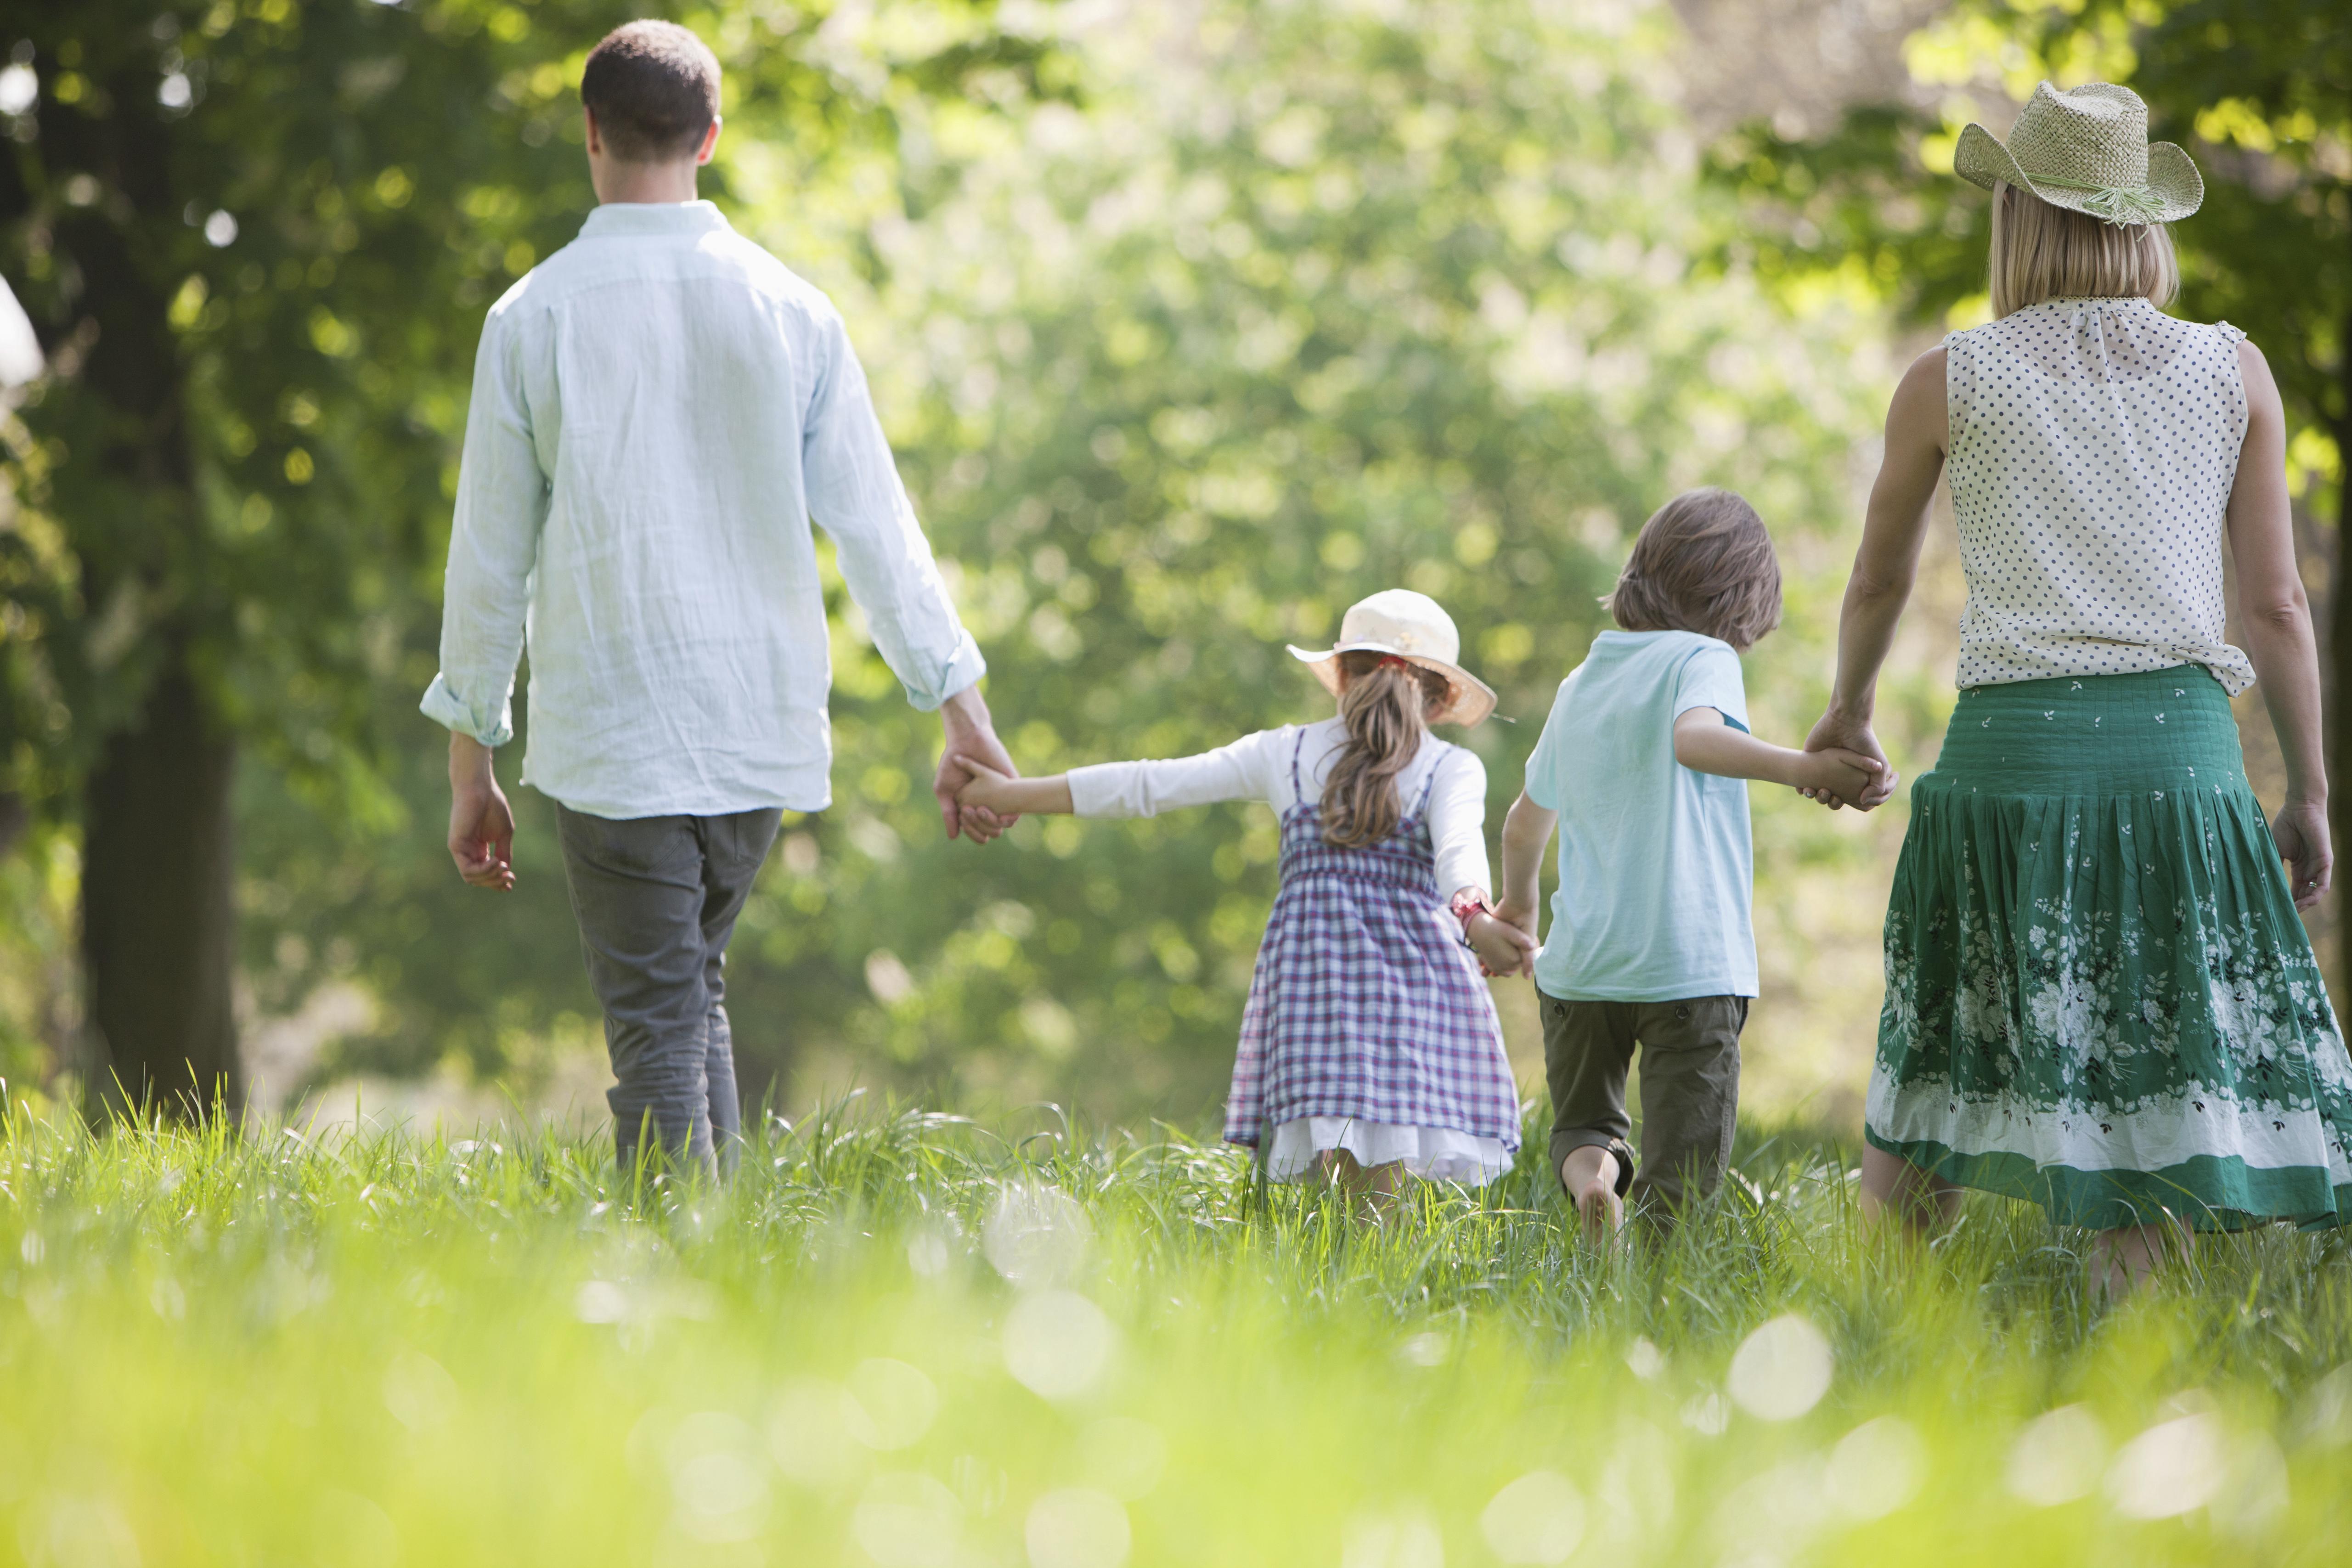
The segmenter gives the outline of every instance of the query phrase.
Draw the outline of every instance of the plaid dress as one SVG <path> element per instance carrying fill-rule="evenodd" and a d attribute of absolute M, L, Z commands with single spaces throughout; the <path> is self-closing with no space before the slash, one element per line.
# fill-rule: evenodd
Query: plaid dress
<path fill-rule="evenodd" d="M 1361 848 L 1341 848 L 1325 840 L 1318 804 L 1300 784 L 1301 733 L 1290 763 L 1295 803 L 1282 816 L 1281 879 L 1244 1010 L 1223 1135 L 1228 1142 L 1255 1146 L 1264 1128 L 1318 1116 L 1459 1131 L 1496 1141 L 1508 1152 L 1519 1146 L 1519 1102 L 1491 998 L 1459 936 L 1438 888 L 1426 813 L 1437 770 L 1433 767 L 1415 808 L 1387 839 Z"/>

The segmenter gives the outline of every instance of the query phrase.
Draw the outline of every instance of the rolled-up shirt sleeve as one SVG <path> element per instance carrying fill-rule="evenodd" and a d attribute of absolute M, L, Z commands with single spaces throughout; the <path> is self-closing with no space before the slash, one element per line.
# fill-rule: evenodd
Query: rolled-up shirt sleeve
<path fill-rule="evenodd" d="M 1456 746 L 1436 762 L 1437 775 L 1431 795 L 1429 826 L 1434 853 L 1436 877 L 1440 893 L 1448 898 L 1467 886 L 1492 890 L 1487 848 L 1484 835 L 1486 782 L 1483 762 L 1474 753 Z"/>
<path fill-rule="evenodd" d="M 436 721 L 494 748 L 512 739 L 511 691 L 523 642 L 532 573 L 549 506 L 550 482 L 540 466 L 522 382 L 517 312 L 497 309 L 487 321 L 478 354 L 463 447 L 446 577 L 439 671 L 424 696 L 420 710 Z"/>
<path fill-rule="evenodd" d="M 1155 816 L 1164 810 L 1230 801 L 1253 800 L 1272 804 L 1273 772 L 1269 764 L 1279 731 L 1260 731 L 1208 752 L 1176 759 L 1112 763 L 1074 769 L 1067 774 L 1075 815 L 1083 817 L 1139 817 Z"/>
<path fill-rule="evenodd" d="M 874 642 L 917 710 L 931 710 L 980 679 L 987 668 L 976 643 L 961 625 L 901 480 L 874 407 L 865 375 L 837 314 L 824 321 L 815 382 L 803 426 L 803 470 L 812 518 L 833 540 L 845 584 L 865 615 Z"/>

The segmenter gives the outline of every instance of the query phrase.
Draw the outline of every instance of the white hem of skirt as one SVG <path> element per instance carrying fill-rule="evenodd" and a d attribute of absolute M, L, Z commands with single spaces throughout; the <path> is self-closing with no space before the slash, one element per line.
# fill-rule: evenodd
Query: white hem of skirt
<path fill-rule="evenodd" d="M 1319 1156 L 1335 1149 L 1349 1152 L 1364 1167 L 1401 1162 L 1407 1173 L 1417 1177 L 1475 1185 L 1483 1184 L 1511 1168 L 1515 1155 L 1497 1140 L 1454 1130 L 1385 1123 L 1337 1116 L 1313 1116 L 1282 1122 L 1274 1129 L 1268 1173 L 1276 1180 L 1298 1181 L 1311 1177 Z"/>

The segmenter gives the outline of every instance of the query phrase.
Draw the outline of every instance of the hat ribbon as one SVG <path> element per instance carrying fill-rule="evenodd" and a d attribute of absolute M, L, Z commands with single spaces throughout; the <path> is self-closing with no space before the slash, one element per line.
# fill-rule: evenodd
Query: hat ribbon
<path fill-rule="evenodd" d="M 2022 168 L 2019 170 L 2033 185 L 2044 185 L 2073 191 L 2089 193 L 2089 199 L 2083 204 L 2083 210 L 2113 225 L 2147 224 L 2161 221 L 2164 205 L 2148 185 L 2125 186 L 2103 186 L 2045 176 Z"/>

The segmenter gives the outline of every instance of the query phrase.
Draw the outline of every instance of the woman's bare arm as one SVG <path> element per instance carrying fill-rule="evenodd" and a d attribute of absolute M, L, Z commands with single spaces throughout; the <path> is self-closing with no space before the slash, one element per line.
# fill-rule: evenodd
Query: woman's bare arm
<path fill-rule="evenodd" d="M 1895 628 L 1915 583 L 1934 492 L 1944 464 L 1948 437 L 1945 350 L 1938 348 L 1920 356 L 1903 377 L 1889 405 L 1882 466 L 1868 501 L 1864 531 L 1846 592 L 1841 616 L 1838 668 L 1830 707 L 1807 741 L 1807 751 L 1841 747 L 1879 762 L 1883 771 L 1859 805 L 1867 809 L 1891 796 L 1896 778 L 1872 731 L 1876 680 L 1892 642 Z"/>
<path fill-rule="evenodd" d="M 2319 673 L 2308 598 L 2297 567 L 2284 468 L 2285 421 L 2280 395 L 2263 354 L 2249 342 L 2237 348 L 2249 405 L 2249 420 L 2225 519 L 2236 572 L 2241 630 L 2281 747 L 2287 777 L 2285 801 L 2273 825 L 2273 837 L 2291 868 L 2292 890 L 2298 907 L 2310 907 L 2327 890 L 2332 876 Z"/>

